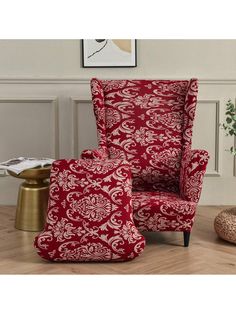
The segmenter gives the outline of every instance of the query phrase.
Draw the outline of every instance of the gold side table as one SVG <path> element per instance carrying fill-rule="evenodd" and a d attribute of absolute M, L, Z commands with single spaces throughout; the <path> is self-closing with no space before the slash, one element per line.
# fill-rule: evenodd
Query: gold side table
<path fill-rule="evenodd" d="M 49 193 L 49 183 L 47 179 L 50 177 L 51 166 L 45 166 L 47 167 L 35 168 L 25 170 L 18 175 L 8 170 L 9 175 L 22 179 L 26 180 L 21 184 L 19 188 L 17 206 L 16 213 L 15 228 L 26 231 L 39 231 L 43 230 L 44 226 Z"/>

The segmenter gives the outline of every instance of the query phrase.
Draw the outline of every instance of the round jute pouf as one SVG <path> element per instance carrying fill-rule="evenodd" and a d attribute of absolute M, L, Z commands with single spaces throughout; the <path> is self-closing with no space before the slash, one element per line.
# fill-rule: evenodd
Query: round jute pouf
<path fill-rule="evenodd" d="M 229 242 L 236 244 L 236 208 L 230 208 L 232 209 L 228 209 L 224 210 L 217 215 L 214 222 L 214 226 L 215 230 L 219 237 Z"/>

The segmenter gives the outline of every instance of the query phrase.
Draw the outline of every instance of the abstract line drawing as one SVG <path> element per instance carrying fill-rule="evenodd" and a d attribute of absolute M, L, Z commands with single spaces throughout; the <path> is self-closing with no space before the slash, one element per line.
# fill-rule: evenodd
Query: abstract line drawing
<path fill-rule="evenodd" d="M 93 56 L 97 53 L 98 53 L 103 49 L 104 49 L 108 42 L 108 40 L 102 39 L 96 39 L 95 41 L 99 43 L 100 43 L 104 41 L 105 41 L 105 44 L 100 48 L 88 56 L 88 58 L 92 57 Z"/>

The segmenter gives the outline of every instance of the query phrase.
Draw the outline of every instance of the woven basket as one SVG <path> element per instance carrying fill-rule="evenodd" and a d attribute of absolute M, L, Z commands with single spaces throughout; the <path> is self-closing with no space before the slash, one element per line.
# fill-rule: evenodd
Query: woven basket
<path fill-rule="evenodd" d="M 229 242 L 236 244 L 236 208 L 230 208 L 232 209 L 228 209 L 224 210 L 217 215 L 214 222 L 214 226 L 215 230 L 219 237 Z"/>

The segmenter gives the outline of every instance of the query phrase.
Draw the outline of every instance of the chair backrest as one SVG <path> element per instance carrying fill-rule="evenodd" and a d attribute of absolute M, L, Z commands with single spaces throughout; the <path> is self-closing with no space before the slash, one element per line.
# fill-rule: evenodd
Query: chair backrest
<path fill-rule="evenodd" d="M 108 152 L 109 158 L 119 158 L 126 159 L 131 162 L 132 168 L 133 186 L 134 190 L 143 190 L 152 191 L 159 190 L 179 192 L 179 178 L 182 154 L 185 149 L 191 148 L 192 130 L 197 98 L 198 85 L 196 79 L 186 80 L 104 80 L 92 79 L 91 83 L 92 97 L 98 132 L 99 146 Z"/>

